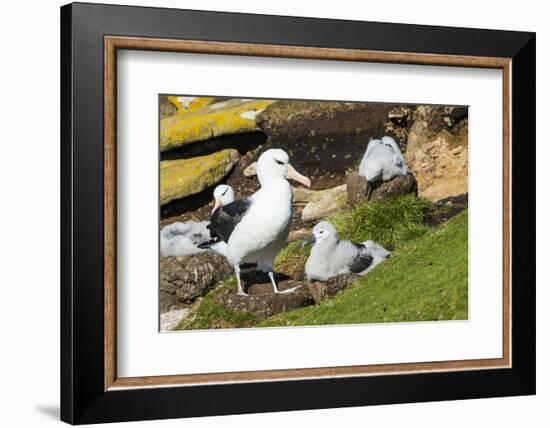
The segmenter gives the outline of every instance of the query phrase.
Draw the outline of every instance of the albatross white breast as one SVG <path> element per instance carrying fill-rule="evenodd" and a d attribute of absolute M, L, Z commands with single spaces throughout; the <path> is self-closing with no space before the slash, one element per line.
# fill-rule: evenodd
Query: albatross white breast
<path fill-rule="evenodd" d="M 238 293 L 245 296 L 240 279 L 240 265 L 244 263 L 257 263 L 259 269 L 268 273 L 274 292 L 279 293 L 272 270 L 274 259 L 286 242 L 290 228 L 292 217 L 292 189 L 286 178 L 293 179 L 309 187 L 310 180 L 296 171 L 289 163 L 289 157 L 285 151 L 278 149 L 270 149 L 262 154 L 257 163 L 257 174 L 261 187 L 257 192 L 252 195 L 229 204 L 217 210 L 213 213 L 209 227 L 213 237 L 227 243 L 226 259 L 234 268 L 238 285 Z"/>

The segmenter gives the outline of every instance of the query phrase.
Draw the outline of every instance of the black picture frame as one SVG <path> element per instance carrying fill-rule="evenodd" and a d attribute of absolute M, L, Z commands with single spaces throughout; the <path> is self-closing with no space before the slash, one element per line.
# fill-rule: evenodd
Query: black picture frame
<path fill-rule="evenodd" d="M 259 15 L 75 3 L 61 7 L 61 420 L 77 424 L 356 406 L 535 394 L 535 116 L 535 33 Z M 503 57 L 512 59 L 511 105 L 512 111 L 512 309 L 512 368 L 443 372 L 208 385 L 104 391 L 104 232 L 104 128 L 104 39 L 106 35 L 356 49 L 434 54 Z"/>

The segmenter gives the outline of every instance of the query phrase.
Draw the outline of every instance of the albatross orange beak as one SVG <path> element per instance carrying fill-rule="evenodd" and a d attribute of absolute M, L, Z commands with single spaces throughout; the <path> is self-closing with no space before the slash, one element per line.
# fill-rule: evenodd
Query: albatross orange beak
<path fill-rule="evenodd" d="M 221 205 L 221 201 L 218 197 L 217 199 L 216 197 L 215 202 L 213 209 L 212 208 L 211 214 L 215 214 L 214 213 Z"/>
<path fill-rule="evenodd" d="M 292 165 L 288 164 L 287 178 L 292 179 L 300 183 L 309 188 L 311 186 L 311 182 L 309 178 L 297 172 Z"/>

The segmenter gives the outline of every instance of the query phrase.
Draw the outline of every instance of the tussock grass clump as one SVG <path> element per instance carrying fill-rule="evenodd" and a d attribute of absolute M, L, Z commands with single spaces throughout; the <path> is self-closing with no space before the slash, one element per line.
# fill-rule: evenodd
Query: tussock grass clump
<path fill-rule="evenodd" d="M 336 227 L 340 239 L 351 240 L 357 242 L 372 240 L 391 250 L 405 242 L 423 235 L 430 229 L 423 224 L 425 211 L 431 204 L 427 201 L 412 195 L 408 195 L 400 197 L 360 205 L 352 210 L 340 212 L 331 218 L 330 222 Z"/>
<path fill-rule="evenodd" d="M 304 267 L 311 250 L 311 245 L 301 249 L 302 241 L 296 241 L 290 243 L 281 250 L 277 256 L 274 263 L 274 271 L 287 275 L 292 278 L 299 279 L 303 278 L 304 274 Z"/>

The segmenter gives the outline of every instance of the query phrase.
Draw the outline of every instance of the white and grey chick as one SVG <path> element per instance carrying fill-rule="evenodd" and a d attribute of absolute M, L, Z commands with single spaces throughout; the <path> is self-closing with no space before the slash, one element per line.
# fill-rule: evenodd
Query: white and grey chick
<path fill-rule="evenodd" d="M 357 243 L 338 239 L 336 230 L 333 225 L 326 221 L 322 221 L 315 226 L 311 237 L 301 245 L 314 244 L 305 266 L 305 272 L 308 280 L 315 280 L 324 281 L 338 275 L 352 273 L 363 275 L 367 273 L 389 256 L 390 252 L 378 244 L 372 241 L 366 241 L 362 243 Z"/>
<path fill-rule="evenodd" d="M 372 193 L 374 183 L 383 181 L 387 181 L 397 176 L 403 175 L 407 175 L 409 171 L 399 147 L 393 138 L 385 135 L 382 139 L 374 139 L 369 142 L 368 146 L 359 166 L 358 175 L 366 177 L 367 183 L 367 195 L 369 200 Z"/>

